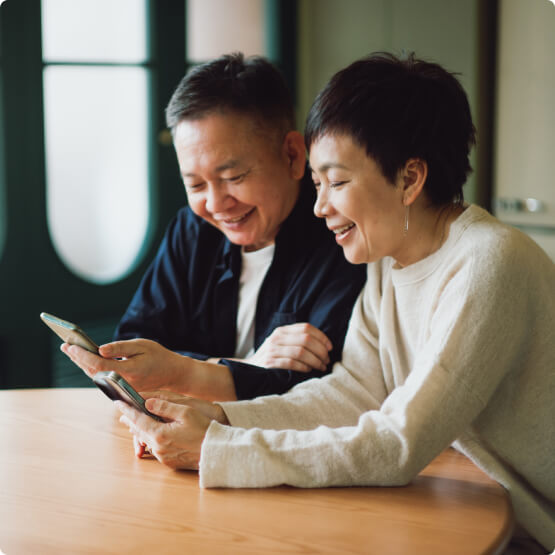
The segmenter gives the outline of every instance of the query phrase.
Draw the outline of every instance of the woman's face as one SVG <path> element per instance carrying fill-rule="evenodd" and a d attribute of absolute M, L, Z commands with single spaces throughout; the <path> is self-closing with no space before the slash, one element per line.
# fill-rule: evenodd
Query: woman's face
<path fill-rule="evenodd" d="M 386 256 L 398 257 L 403 249 L 403 228 L 405 213 L 402 180 L 394 184 L 386 180 L 376 162 L 348 135 L 324 135 L 311 145 L 309 157 L 312 175 L 318 194 L 314 210 L 316 216 L 325 218 L 328 228 L 334 232 L 336 241 L 343 249 L 346 259 L 352 263 L 370 263 Z"/>

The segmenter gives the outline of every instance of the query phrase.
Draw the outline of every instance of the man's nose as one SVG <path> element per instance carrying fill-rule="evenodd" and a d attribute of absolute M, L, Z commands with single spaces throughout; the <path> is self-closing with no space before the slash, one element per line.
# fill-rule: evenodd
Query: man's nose
<path fill-rule="evenodd" d="M 232 202 L 232 198 L 229 194 L 225 186 L 218 184 L 209 184 L 207 188 L 206 205 L 206 210 L 212 213 L 220 212 L 226 210 Z"/>

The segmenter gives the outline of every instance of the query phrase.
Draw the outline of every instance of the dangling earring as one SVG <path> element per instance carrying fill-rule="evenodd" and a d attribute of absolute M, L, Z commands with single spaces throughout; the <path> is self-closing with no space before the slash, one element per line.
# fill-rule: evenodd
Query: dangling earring
<path fill-rule="evenodd" d="M 409 224 L 409 213 L 410 205 L 405 205 L 405 216 L 403 230 L 403 236 L 405 236 L 408 234 Z"/>

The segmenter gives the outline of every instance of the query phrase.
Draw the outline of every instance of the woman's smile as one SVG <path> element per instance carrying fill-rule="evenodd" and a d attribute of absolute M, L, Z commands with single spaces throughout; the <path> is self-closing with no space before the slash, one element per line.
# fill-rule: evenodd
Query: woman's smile
<path fill-rule="evenodd" d="M 348 240 L 348 239 L 355 231 L 356 224 L 350 222 L 349 224 L 334 228 L 330 228 L 335 235 L 336 242 L 341 245 L 343 243 Z"/>

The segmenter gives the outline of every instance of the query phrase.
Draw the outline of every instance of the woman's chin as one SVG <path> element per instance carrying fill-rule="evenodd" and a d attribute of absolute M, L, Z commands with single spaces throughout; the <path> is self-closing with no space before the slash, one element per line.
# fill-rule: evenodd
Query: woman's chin
<path fill-rule="evenodd" d="M 344 248 L 343 253 L 347 261 L 352 264 L 362 264 L 368 262 L 367 257 L 365 257 L 359 252 Z"/>

